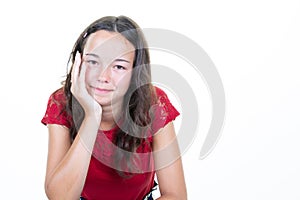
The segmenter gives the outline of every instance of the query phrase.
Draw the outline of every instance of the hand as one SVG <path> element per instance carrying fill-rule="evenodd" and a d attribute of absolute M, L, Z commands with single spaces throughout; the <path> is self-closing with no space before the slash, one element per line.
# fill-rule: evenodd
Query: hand
<path fill-rule="evenodd" d="M 81 61 L 81 57 L 80 53 L 77 52 L 76 54 L 71 76 L 71 92 L 83 108 L 85 112 L 85 117 L 89 116 L 94 117 L 98 120 L 100 121 L 102 113 L 102 109 L 101 105 L 97 103 L 95 99 L 89 94 L 87 90 L 85 81 L 86 65 Z"/>

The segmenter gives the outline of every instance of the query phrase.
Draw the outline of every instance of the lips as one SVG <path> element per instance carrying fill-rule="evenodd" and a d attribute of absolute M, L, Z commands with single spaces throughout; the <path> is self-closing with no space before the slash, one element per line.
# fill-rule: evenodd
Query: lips
<path fill-rule="evenodd" d="M 115 91 L 112 89 L 103 88 L 97 87 L 92 87 L 92 88 L 96 94 L 105 94 Z"/>
<path fill-rule="evenodd" d="M 107 92 L 114 91 L 109 89 L 95 88 L 95 89 L 96 91 L 103 92 Z"/>

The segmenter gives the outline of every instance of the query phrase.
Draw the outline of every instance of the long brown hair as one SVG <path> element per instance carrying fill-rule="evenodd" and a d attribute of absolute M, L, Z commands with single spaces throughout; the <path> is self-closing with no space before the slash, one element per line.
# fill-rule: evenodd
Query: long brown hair
<path fill-rule="evenodd" d="M 150 59 L 148 47 L 144 36 L 138 25 L 134 21 L 127 17 L 123 16 L 116 17 L 108 16 L 97 20 L 91 24 L 81 33 L 74 46 L 70 55 L 69 61 L 72 67 L 75 60 L 75 56 L 76 52 L 83 53 L 84 47 L 89 36 L 97 31 L 102 30 L 113 32 L 117 32 L 123 35 L 135 48 L 135 56 L 133 66 L 133 72 L 130 85 L 128 90 L 124 97 L 123 109 L 124 111 L 121 121 L 122 121 L 122 127 L 118 129 L 118 131 L 113 140 L 114 144 L 118 147 L 129 152 L 135 152 L 138 147 L 146 137 L 147 130 L 151 127 L 150 125 L 152 120 L 150 109 L 152 104 L 155 100 L 155 93 L 151 81 Z M 71 68 L 64 83 L 64 91 L 67 99 L 66 110 L 73 118 L 73 125 L 70 130 L 71 138 L 73 139 L 77 136 L 77 131 L 83 121 L 84 115 L 84 110 L 72 95 L 70 90 L 71 86 Z M 123 155 L 121 152 L 114 155 L 114 160 L 116 164 L 124 163 L 124 158 L 127 164 L 126 168 L 130 171 L 136 171 L 131 164 L 129 153 Z"/>

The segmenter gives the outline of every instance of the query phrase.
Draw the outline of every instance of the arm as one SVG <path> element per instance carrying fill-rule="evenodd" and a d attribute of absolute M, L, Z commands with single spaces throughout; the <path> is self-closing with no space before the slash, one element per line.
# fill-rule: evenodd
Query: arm
<path fill-rule="evenodd" d="M 153 137 L 153 143 L 155 164 L 157 177 L 158 179 L 161 196 L 158 200 L 187 200 L 187 195 L 182 164 L 180 156 L 180 153 L 176 138 L 174 127 L 172 122 L 170 122 Z M 169 162 L 174 161 L 171 163 Z"/>
<path fill-rule="evenodd" d="M 63 126 L 59 125 L 48 125 L 49 131 L 49 142 L 47 166 L 45 185 L 45 190 L 49 199 L 53 200 L 60 199 L 58 200 L 69 199 L 79 199 L 84 185 L 91 157 L 91 153 L 93 149 L 102 115 L 102 109 L 88 93 L 86 89 L 85 80 L 85 74 L 86 66 L 81 64 L 80 55 L 77 53 L 74 65 L 72 71 L 72 82 L 71 91 L 83 108 L 85 113 L 85 117 L 77 133 L 77 135 L 72 144 L 71 143 L 69 130 Z M 81 70 L 79 70 L 80 64 L 81 66 Z"/>
<path fill-rule="evenodd" d="M 91 156 L 91 153 L 97 133 L 98 127 L 96 123 L 91 119 L 85 119 L 82 124 L 75 139 L 71 145 L 69 130 L 61 125 L 48 125 L 49 133 L 49 141 L 47 166 L 45 184 L 45 190 L 48 198 L 52 200 L 59 199 L 79 199 L 81 192 L 83 188 L 88 169 Z"/>

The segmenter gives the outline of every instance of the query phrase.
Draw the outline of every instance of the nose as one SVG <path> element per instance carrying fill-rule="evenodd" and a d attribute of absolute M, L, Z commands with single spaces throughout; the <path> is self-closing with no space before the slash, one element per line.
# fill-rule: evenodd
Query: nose
<path fill-rule="evenodd" d="M 104 68 L 100 73 L 98 77 L 98 81 L 101 82 L 110 82 L 111 78 L 111 70 L 109 66 L 108 66 Z"/>

